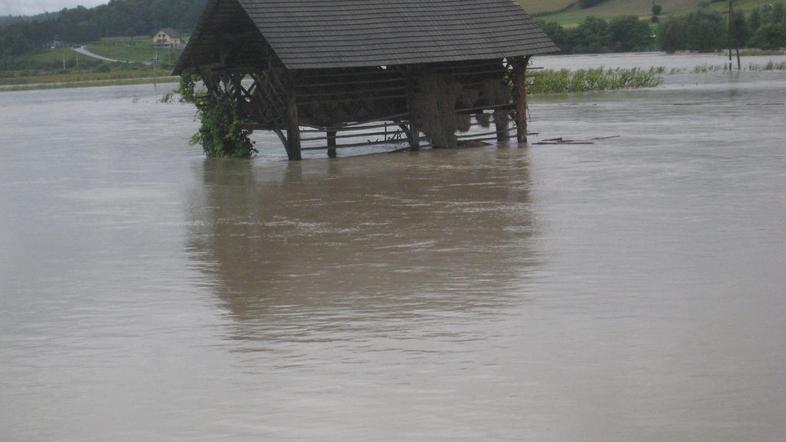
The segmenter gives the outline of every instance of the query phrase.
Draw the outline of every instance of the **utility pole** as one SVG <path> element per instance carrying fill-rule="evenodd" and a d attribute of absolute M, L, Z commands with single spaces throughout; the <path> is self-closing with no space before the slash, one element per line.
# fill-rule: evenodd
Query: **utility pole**
<path fill-rule="evenodd" d="M 732 69 L 732 0 L 728 0 L 728 10 L 727 17 L 728 15 L 727 30 L 728 55 L 729 65 L 729 71 L 733 70 Z"/>
<path fill-rule="evenodd" d="M 728 5 L 728 49 L 729 67 L 729 71 L 731 71 L 733 67 L 732 56 L 732 39 L 736 50 L 736 54 L 738 71 L 741 70 L 741 63 L 739 51 L 739 45 L 738 36 L 733 31 L 735 30 L 733 26 L 734 15 L 733 4 L 733 0 L 729 0 Z"/>
<path fill-rule="evenodd" d="M 155 55 L 152 63 L 153 67 L 153 78 L 154 76 L 153 82 L 154 86 L 157 86 L 157 69 L 159 61 L 159 55 L 158 48 L 154 46 L 154 51 Z"/>
<path fill-rule="evenodd" d="M 741 64 L 739 46 L 739 37 L 738 30 L 735 28 L 734 38 L 735 48 L 737 63 L 738 71 L 742 70 L 741 69 Z M 730 6 L 731 16 L 733 19 L 734 15 L 733 4 L 733 0 L 730 0 Z"/>

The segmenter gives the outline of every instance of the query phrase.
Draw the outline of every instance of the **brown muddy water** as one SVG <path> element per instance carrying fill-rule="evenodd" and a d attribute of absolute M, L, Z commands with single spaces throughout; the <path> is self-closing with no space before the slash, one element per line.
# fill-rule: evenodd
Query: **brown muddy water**
<path fill-rule="evenodd" d="M 784 441 L 786 426 L 786 72 L 674 76 L 659 89 L 534 99 L 532 128 L 543 138 L 621 136 L 591 145 L 496 147 L 388 154 L 287 163 L 278 144 L 253 161 L 207 161 L 186 142 L 195 125 L 191 107 L 156 102 L 166 90 L 143 86 L 0 94 L 0 441 L 516 440 L 545 441 Z"/>

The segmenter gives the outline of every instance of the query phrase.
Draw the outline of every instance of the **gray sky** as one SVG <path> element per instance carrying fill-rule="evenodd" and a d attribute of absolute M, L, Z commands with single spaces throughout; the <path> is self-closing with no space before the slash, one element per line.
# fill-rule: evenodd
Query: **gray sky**
<path fill-rule="evenodd" d="M 69 8 L 81 5 L 86 7 L 90 7 L 109 2 L 106 0 L 0 0 L 0 15 L 30 15 L 45 12 L 52 12 L 61 10 L 63 8 Z"/>

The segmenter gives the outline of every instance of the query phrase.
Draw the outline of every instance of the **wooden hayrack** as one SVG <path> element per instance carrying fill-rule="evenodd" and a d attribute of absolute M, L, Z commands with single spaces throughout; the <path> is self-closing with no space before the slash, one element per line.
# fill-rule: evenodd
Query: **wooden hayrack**
<path fill-rule="evenodd" d="M 389 0 L 426 17 L 442 38 L 482 45 L 464 50 L 409 33 L 407 22 L 393 29 L 381 21 L 379 13 L 396 14 L 398 9 L 373 2 L 357 2 L 350 0 L 300 0 L 296 2 L 253 0 L 211 0 L 174 73 L 197 69 L 211 94 L 235 99 L 254 129 L 275 131 L 284 145 L 290 160 L 300 160 L 304 150 L 325 150 L 331 158 L 342 148 L 379 145 L 404 146 L 415 150 L 424 146 L 451 147 L 459 142 L 509 139 L 513 131 L 518 142 L 527 142 L 526 70 L 531 55 L 555 51 L 553 43 L 529 21 L 527 14 L 509 0 L 467 1 L 463 0 L 433 1 Z M 470 128 L 487 125 L 493 117 L 495 129 L 468 134 Z M 494 20 L 475 17 L 483 5 Z M 480 23 L 475 29 L 465 26 L 470 16 Z M 369 34 L 375 28 L 380 35 Z M 351 18 L 341 14 L 352 12 Z"/>

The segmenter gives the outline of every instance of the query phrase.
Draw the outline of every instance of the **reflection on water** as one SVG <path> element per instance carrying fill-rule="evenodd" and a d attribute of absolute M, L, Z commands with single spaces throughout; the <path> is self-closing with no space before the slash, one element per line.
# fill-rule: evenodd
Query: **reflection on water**
<path fill-rule="evenodd" d="M 242 326 L 242 333 L 257 339 L 275 337 L 297 339 L 319 334 L 320 327 L 351 328 L 356 332 L 388 333 L 396 330 L 380 330 L 377 320 L 436 316 L 471 310 L 493 313 L 495 306 L 512 301 L 511 284 L 519 284 L 536 261 L 528 242 L 533 230 L 528 197 L 528 165 L 524 151 L 515 149 L 434 152 L 427 163 L 418 155 L 389 155 L 324 162 L 289 163 L 284 167 L 231 161 L 207 161 L 195 170 L 203 184 L 194 194 L 189 206 L 195 222 L 188 239 L 188 251 L 200 268 L 216 280 L 215 292 Z M 516 293 L 519 302 L 527 293 Z"/>

